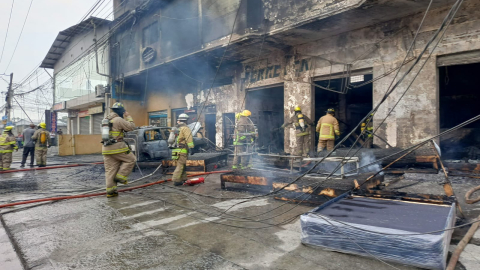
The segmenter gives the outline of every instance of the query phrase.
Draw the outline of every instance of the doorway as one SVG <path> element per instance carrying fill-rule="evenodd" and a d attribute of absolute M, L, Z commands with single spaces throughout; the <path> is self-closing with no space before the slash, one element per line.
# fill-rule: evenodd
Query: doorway
<path fill-rule="evenodd" d="M 369 82 L 373 77 L 371 73 L 357 75 L 347 78 L 344 77 L 324 80 L 315 81 L 316 84 L 334 91 L 330 91 L 316 87 L 314 91 L 315 98 L 315 102 L 314 106 L 315 110 L 315 124 L 320 118 L 325 115 L 328 108 L 335 108 L 335 116 L 339 122 L 341 135 L 340 140 L 347 134 L 354 129 L 357 125 L 373 108 L 373 85 Z M 351 137 L 342 144 L 347 147 L 351 147 L 355 139 Z M 318 145 L 318 136 L 315 136 L 315 145 Z M 357 134 L 361 133 L 358 130 Z M 347 88 L 345 85 L 347 82 Z"/>
<path fill-rule="evenodd" d="M 215 127 L 216 121 L 216 114 L 205 114 L 205 137 L 209 140 L 215 144 L 216 142 L 216 125 Z"/>
<path fill-rule="evenodd" d="M 247 93 L 246 102 L 246 109 L 251 111 L 252 115 L 251 118 L 253 122 L 257 127 L 258 132 L 257 151 L 267 153 L 279 153 L 284 151 L 284 131 L 282 130 L 273 131 L 274 128 L 279 128 L 284 122 L 284 86 L 274 87 L 252 90 Z"/>
<path fill-rule="evenodd" d="M 233 151 L 234 147 L 233 146 L 234 133 L 235 125 L 235 113 L 225 113 L 224 112 L 222 122 L 223 120 L 223 148 L 226 149 L 230 149 Z"/>
<path fill-rule="evenodd" d="M 480 96 L 479 92 L 480 78 L 478 75 L 480 71 L 480 63 L 474 63 L 472 64 L 456 65 L 439 67 L 440 130 L 441 132 L 445 130 L 453 127 L 467 120 L 480 114 Z M 441 142 L 442 158 L 451 159 L 480 159 L 480 122 L 477 121 L 442 137 Z"/>

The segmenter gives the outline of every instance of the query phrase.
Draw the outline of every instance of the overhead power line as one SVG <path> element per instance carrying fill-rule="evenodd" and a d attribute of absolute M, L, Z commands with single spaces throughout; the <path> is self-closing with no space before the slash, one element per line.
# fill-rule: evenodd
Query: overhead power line
<path fill-rule="evenodd" d="M 5 69 L 5 74 L 8 69 L 8 67 L 9 67 L 14 56 L 18 45 L 22 35 L 26 22 L 28 18 L 31 7 L 33 3 L 33 0 L 31 0 L 28 10 L 23 23 L 22 28 L 15 46 L 14 50 L 6 68 Z"/>
<path fill-rule="evenodd" d="M 15 1 L 16 0 L 12 0 L 11 11 L 10 9 L 10 14 L 7 26 L 7 28 L 6 32 L 3 46 L 1 55 L 0 56 L 0 63 L 1 63 L 3 56 L 6 43 L 7 37 L 8 37 L 9 27 L 11 19 L 12 14 Z"/>

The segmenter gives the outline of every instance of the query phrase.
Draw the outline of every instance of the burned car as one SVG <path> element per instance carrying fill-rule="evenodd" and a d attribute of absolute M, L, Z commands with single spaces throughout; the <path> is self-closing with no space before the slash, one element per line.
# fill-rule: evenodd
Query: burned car
<path fill-rule="evenodd" d="M 172 131 L 172 127 L 158 127 L 148 126 L 146 127 L 140 127 L 133 131 L 126 133 L 124 139 L 129 145 L 139 162 L 153 160 L 171 159 L 172 151 L 168 144 L 168 139 Z M 201 127 L 200 122 L 195 122 L 188 125 L 192 132 L 196 152 L 198 151 L 203 147 L 207 147 L 206 139 L 197 137 L 196 136 Z"/>

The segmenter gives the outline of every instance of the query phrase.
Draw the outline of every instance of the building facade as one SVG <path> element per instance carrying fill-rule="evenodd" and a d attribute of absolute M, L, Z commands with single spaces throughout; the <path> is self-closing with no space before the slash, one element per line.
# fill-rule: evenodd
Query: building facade
<path fill-rule="evenodd" d="M 294 129 L 285 129 L 284 133 L 271 131 L 293 115 L 293 107 L 300 105 L 304 113 L 316 121 L 330 108 L 336 108 L 343 135 L 352 130 L 369 111 L 382 101 L 386 93 L 393 89 L 374 116 L 374 127 L 379 129 L 373 143 L 380 147 L 406 147 L 438 133 L 480 113 L 475 104 L 479 94 L 475 90 L 475 74 L 479 66 L 480 0 L 464 0 L 452 20 L 447 16 L 457 1 L 434 1 L 428 10 L 423 25 L 419 28 L 430 1 L 380 1 L 366 0 L 286 1 L 282 0 L 176 1 L 138 1 L 115 1 L 116 10 L 122 10 L 115 17 L 117 28 L 111 39 L 112 99 L 123 101 L 139 125 L 174 125 L 177 114 L 184 112 L 203 122 L 205 136 L 215 142 L 218 147 L 228 147 L 234 114 L 244 109 L 252 110 L 252 119 L 258 127 L 260 148 L 276 148 L 290 153 L 295 146 Z M 474 124 L 457 132 L 455 136 L 465 139 L 462 143 L 478 143 Z M 421 54 L 439 28 L 439 35 Z M 403 76 L 414 63 L 414 68 L 407 76 Z M 448 28 L 441 26 L 447 17 Z M 312 133 L 311 142 L 313 147 L 315 138 Z"/>

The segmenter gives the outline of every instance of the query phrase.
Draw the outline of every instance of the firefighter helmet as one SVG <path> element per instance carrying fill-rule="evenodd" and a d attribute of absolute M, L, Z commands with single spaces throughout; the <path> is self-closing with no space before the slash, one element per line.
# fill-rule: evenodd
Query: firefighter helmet
<path fill-rule="evenodd" d="M 120 109 L 120 108 L 124 109 L 124 105 L 123 104 L 119 102 L 115 102 L 112 106 L 111 109 Z"/>
<path fill-rule="evenodd" d="M 189 118 L 188 114 L 183 113 L 179 115 L 177 120 L 180 121 L 187 121 Z"/>
<path fill-rule="evenodd" d="M 43 122 L 39 124 L 40 127 L 44 129 L 46 129 L 46 123 Z"/>
<path fill-rule="evenodd" d="M 245 110 L 240 114 L 247 117 L 251 116 L 251 112 L 249 110 Z"/>
<path fill-rule="evenodd" d="M 301 110 L 300 106 L 296 106 L 294 109 L 295 112 L 300 112 Z"/>
<path fill-rule="evenodd" d="M 334 114 L 335 113 L 335 109 L 334 108 L 330 108 L 327 110 L 327 114 L 328 113 Z"/>
<path fill-rule="evenodd" d="M 13 126 L 6 126 L 4 130 L 7 131 L 11 131 L 13 128 Z"/>

